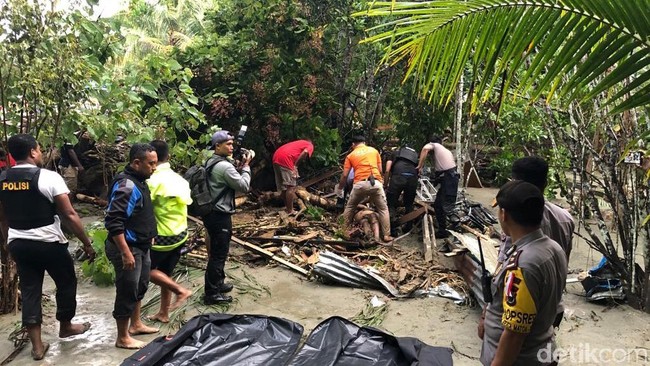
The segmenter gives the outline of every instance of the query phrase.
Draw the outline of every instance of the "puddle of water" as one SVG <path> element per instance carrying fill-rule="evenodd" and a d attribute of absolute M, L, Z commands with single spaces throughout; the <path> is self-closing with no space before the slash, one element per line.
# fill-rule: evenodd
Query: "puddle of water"
<path fill-rule="evenodd" d="M 55 318 L 54 291 L 54 285 L 50 278 L 46 276 L 44 291 L 52 301 L 48 303 L 44 300 L 42 335 L 44 341 L 51 344 L 44 360 L 40 361 L 32 361 L 30 353 L 32 347 L 29 343 L 9 365 L 118 365 L 135 351 L 119 349 L 114 346 L 116 331 L 115 322 L 111 314 L 113 307 L 115 292 L 114 287 L 102 288 L 97 287 L 90 283 L 79 282 L 77 294 L 77 313 L 72 322 L 79 323 L 88 322 L 92 323 L 91 329 L 82 335 L 64 339 L 58 338 L 59 325 Z M 13 344 L 5 338 L 14 328 L 15 324 L 20 321 L 20 312 L 16 315 L 5 315 L 0 317 L 0 333 L 5 335 L 0 341 L 0 360 L 6 358 L 13 350 Z M 138 339 L 149 342 L 159 335 L 137 336 Z"/>

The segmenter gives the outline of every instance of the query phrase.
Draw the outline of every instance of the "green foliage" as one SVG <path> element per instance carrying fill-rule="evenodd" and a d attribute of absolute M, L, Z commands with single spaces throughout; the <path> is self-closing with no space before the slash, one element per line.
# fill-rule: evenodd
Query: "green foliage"
<path fill-rule="evenodd" d="M 92 280 L 97 286 L 103 287 L 115 285 L 115 274 L 114 267 L 108 259 L 105 252 L 105 240 L 107 239 L 108 233 L 104 228 L 97 228 L 88 232 L 89 237 L 92 239 L 94 249 L 96 253 L 96 258 L 92 263 L 85 261 L 83 262 L 81 267 L 83 276 Z"/>
<path fill-rule="evenodd" d="M 499 89 L 502 96 L 512 87 L 516 96 L 529 95 L 532 103 L 542 98 L 549 100 L 557 98 L 561 101 L 577 100 L 588 103 L 593 97 L 617 85 L 621 86 L 620 90 L 608 96 L 608 104 L 618 104 L 611 112 L 618 112 L 647 104 L 650 99 L 650 84 L 647 77 L 647 66 L 650 61 L 650 24 L 637 14 L 645 14 L 650 7 L 650 0 L 625 1 L 609 0 L 544 0 L 521 2 L 502 0 L 476 0 L 458 1 L 435 0 L 423 2 L 401 2 L 391 1 L 373 2 L 369 10 L 356 13 L 360 16 L 378 16 L 387 18 L 384 23 L 372 30 L 379 33 L 366 41 L 386 41 L 384 62 L 392 64 L 401 60 L 407 60 L 409 64 L 407 75 L 415 77 L 424 99 L 445 105 L 451 101 L 466 63 L 471 62 L 474 95 L 470 96 L 473 111 L 489 98 L 491 90 Z M 623 82 L 636 75 L 634 82 Z"/>
<path fill-rule="evenodd" d="M 325 211 L 323 208 L 316 206 L 311 205 L 307 205 L 306 209 L 304 213 L 307 218 L 311 220 L 318 221 L 322 220 Z"/>
<path fill-rule="evenodd" d="M 0 98 L 5 137 L 19 131 L 33 133 L 36 137 L 45 136 L 53 145 L 62 138 L 71 138 L 73 131 L 77 130 L 80 123 L 79 111 L 91 101 L 91 90 L 89 81 L 97 77 L 101 70 L 101 61 L 110 56 L 112 49 L 105 44 L 113 36 L 102 32 L 78 12 L 68 13 L 46 11 L 39 3 L 23 0 L 7 0 L 2 6 L 0 13 L 0 43 L 0 59 L 4 60 L 0 66 Z"/>

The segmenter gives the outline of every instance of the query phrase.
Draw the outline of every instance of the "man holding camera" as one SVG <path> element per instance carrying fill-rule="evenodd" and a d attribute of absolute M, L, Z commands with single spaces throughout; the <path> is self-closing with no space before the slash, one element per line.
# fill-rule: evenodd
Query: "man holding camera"
<path fill-rule="evenodd" d="M 228 131 L 222 130 L 214 133 L 211 139 L 211 147 L 214 151 L 214 155 L 207 161 L 206 166 L 214 165 L 208 176 L 209 189 L 214 199 L 214 204 L 211 212 L 202 218 L 205 227 L 210 237 L 208 263 L 205 275 L 205 289 L 204 304 L 210 305 L 232 301 L 232 297 L 225 293 L 232 291 L 233 285 L 225 282 L 225 264 L 229 251 L 229 246 L 232 233 L 232 221 L 231 216 L 235 211 L 235 191 L 247 192 L 250 188 L 251 174 L 249 163 L 253 156 L 252 152 L 244 151 L 241 170 L 237 170 L 231 157 L 234 149 L 233 142 L 234 138 Z"/>
<path fill-rule="evenodd" d="M 296 197 L 295 190 L 296 192 L 297 179 L 299 176 L 297 168 L 298 163 L 313 154 L 314 148 L 313 144 L 307 140 L 297 140 L 280 146 L 275 152 L 273 156 L 273 166 L 275 175 L 276 189 L 281 192 L 281 197 L 285 204 L 285 211 L 290 214 L 294 213 L 293 206 Z"/>

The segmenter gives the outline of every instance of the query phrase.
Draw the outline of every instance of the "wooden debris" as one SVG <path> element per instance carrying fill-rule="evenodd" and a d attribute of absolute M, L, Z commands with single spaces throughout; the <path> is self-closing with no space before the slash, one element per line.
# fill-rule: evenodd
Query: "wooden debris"
<path fill-rule="evenodd" d="M 423 246 L 424 260 L 427 262 L 431 262 L 433 259 L 433 248 L 435 241 L 435 234 L 433 228 L 433 223 L 430 214 L 426 213 L 423 220 Z"/>
<path fill-rule="evenodd" d="M 325 173 L 313 178 L 301 183 L 300 186 L 307 188 L 313 185 L 321 182 L 329 178 L 341 173 L 341 169 L 338 167 L 336 168 L 331 170 Z"/>
<path fill-rule="evenodd" d="M 258 254 L 262 254 L 272 260 L 284 265 L 297 272 L 307 276 L 309 272 L 301 267 L 294 264 L 277 256 L 271 252 L 253 244 L 240 239 L 232 235 L 231 240 L 234 242 Z"/>
<path fill-rule="evenodd" d="M 461 224 L 461 228 L 477 237 L 481 238 L 482 245 L 490 245 L 493 247 L 499 247 L 501 244 L 497 242 L 487 235 L 482 233 L 479 231 L 468 226 L 464 224 Z"/>
<path fill-rule="evenodd" d="M 83 194 L 79 193 L 75 195 L 76 199 L 82 202 L 84 202 L 94 204 L 100 207 L 106 207 L 108 203 L 106 200 L 101 199 L 97 197 L 88 196 Z"/>
<path fill-rule="evenodd" d="M 427 212 L 427 208 L 425 207 L 421 207 L 419 208 L 414 210 L 407 214 L 401 216 L 399 220 L 399 224 L 404 224 L 419 218 L 421 216 L 426 212 Z"/>
<path fill-rule="evenodd" d="M 483 243 L 483 239 L 481 239 L 481 245 L 483 253 L 485 260 L 485 267 L 490 273 L 494 274 L 497 266 L 498 260 L 498 253 L 495 247 L 489 244 Z M 480 260 L 480 254 L 478 245 L 478 241 L 475 237 L 470 234 L 464 234 L 453 231 L 449 232 L 460 241 L 462 246 L 468 249 L 474 257 Z"/>
<path fill-rule="evenodd" d="M 305 188 L 301 186 L 296 186 L 296 195 L 305 205 L 309 204 L 327 209 L 328 210 L 334 210 L 336 207 L 336 199 L 328 199 L 318 195 L 308 192 Z M 270 203 L 278 205 L 283 203 L 280 197 L 280 192 L 275 191 L 273 192 L 265 192 L 260 195 L 259 200 L 262 204 L 268 204 Z"/>

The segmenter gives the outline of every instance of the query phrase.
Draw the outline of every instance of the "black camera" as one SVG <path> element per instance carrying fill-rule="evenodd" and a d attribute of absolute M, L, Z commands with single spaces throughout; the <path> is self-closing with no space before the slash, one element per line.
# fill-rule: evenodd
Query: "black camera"
<path fill-rule="evenodd" d="M 246 149 L 242 147 L 245 136 L 247 131 L 247 125 L 242 125 L 234 140 L 234 148 L 232 157 L 236 161 L 236 165 L 240 166 L 243 161 L 246 158 L 250 156 L 251 160 L 255 154 L 253 150 Z"/>

